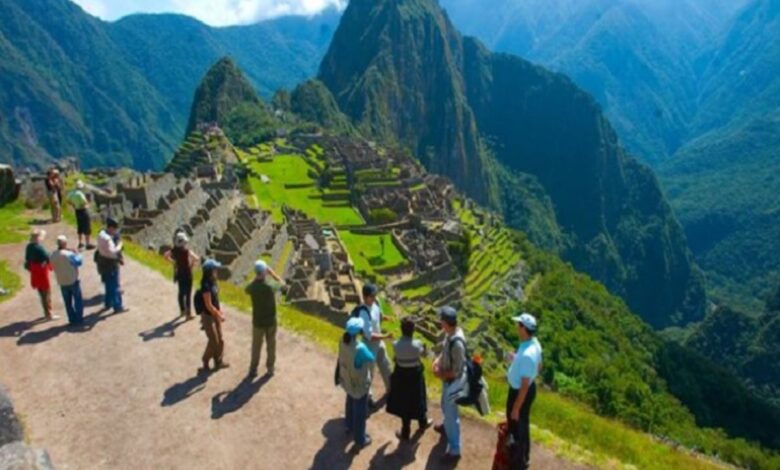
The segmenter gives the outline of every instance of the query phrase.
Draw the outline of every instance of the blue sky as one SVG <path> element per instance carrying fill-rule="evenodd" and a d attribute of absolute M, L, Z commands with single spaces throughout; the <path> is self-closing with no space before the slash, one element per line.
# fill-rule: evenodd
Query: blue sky
<path fill-rule="evenodd" d="M 215 26 L 220 26 L 251 23 L 260 20 L 287 14 L 314 14 L 330 6 L 336 6 L 342 8 L 346 5 L 347 0 L 72 0 L 88 12 L 105 20 L 114 20 L 130 14 L 142 12 L 151 13 L 172 12 L 184 14 L 195 17 L 208 24 Z"/>

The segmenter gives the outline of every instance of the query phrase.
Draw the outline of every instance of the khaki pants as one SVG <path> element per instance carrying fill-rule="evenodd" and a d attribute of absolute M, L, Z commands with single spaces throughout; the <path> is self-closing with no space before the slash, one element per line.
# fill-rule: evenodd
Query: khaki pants
<path fill-rule="evenodd" d="M 378 367 L 384 384 L 386 393 L 390 392 L 391 368 L 385 346 L 384 341 L 370 341 L 368 344 L 369 348 L 375 357 L 375 362 L 370 363 L 372 380 L 375 374 L 376 367 Z"/>
<path fill-rule="evenodd" d="M 52 316 L 51 298 L 51 290 L 44 291 L 40 290 L 38 292 L 42 307 L 44 312 L 44 317 L 48 318 Z"/>
<path fill-rule="evenodd" d="M 267 354 L 266 365 L 268 372 L 273 372 L 276 358 L 276 338 L 277 326 L 261 328 L 253 327 L 253 335 L 250 367 L 249 372 L 256 373 L 259 365 L 263 343 L 267 342 Z"/>
<path fill-rule="evenodd" d="M 203 364 L 207 367 L 210 360 L 214 359 L 216 367 L 223 363 L 224 347 L 224 342 L 222 328 L 222 323 L 215 317 L 208 313 L 202 313 L 201 318 L 203 328 L 208 338 L 208 342 L 202 358 Z"/>

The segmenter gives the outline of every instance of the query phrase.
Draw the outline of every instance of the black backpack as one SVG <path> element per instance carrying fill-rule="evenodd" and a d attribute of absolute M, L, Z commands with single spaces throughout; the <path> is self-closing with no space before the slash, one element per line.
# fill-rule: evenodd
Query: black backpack
<path fill-rule="evenodd" d="M 370 311 L 367 306 L 363 305 L 359 305 L 353 309 L 349 315 L 353 318 L 361 318 L 361 313 L 364 312 L 367 314 L 369 319 L 371 318 L 370 313 Z"/>
<path fill-rule="evenodd" d="M 194 309 L 197 314 L 203 314 L 206 310 L 205 303 L 203 297 L 203 289 L 199 288 L 194 294 L 193 299 L 193 305 Z"/>
<path fill-rule="evenodd" d="M 478 406 L 480 394 L 482 393 L 483 387 L 482 381 L 483 371 L 481 364 L 469 356 L 468 348 L 463 338 L 455 337 L 450 340 L 449 347 L 450 359 L 453 345 L 457 342 L 463 343 L 466 359 L 465 364 L 469 393 L 465 396 L 458 399 L 456 403 L 462 406 Z"/>

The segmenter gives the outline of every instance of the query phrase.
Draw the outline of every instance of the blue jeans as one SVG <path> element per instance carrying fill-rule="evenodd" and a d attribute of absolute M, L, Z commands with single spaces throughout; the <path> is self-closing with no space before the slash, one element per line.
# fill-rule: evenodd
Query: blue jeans
<path fill-rule="evenodd" d="M 80 324 L 83 320 L 83 300 L 80 285 L 80 281 L 76 281 L 74 284 L 67 286 L 61 286 L 61 291 L 69 322 L 72 325 Z"/>
<path fill-rule="evenodd" d="M 361 398 L 356 399 L 347 394 L 345 408 L 346 422 L 348 430 L 353 431 L 355 445 L 362 446 L 366 444 L 367 437 L 366 430 L 366 423 L 368 415 L 368 393 Z"/>
<path fill-rule="evenodd" d="M 461 451 L 460 426 L 460 419 L 458 406 L 453 399 L 448 399 L 448 389 L 456 384 L 452 384 L 442 383 L 442 390 L 441 406 L 444 417 L 444 427 L 448 443 L 447 452 L 452 455 L 460 455 Z"/>
<path fill-rule="evenodd" d="M 123 310 L 122 297 L 119 288 L 119 269 L 109 273 L 104 276 L 105 290 L 105 295 L 104 304 L 107 310 L 113 308 L 115 312 Z"/>

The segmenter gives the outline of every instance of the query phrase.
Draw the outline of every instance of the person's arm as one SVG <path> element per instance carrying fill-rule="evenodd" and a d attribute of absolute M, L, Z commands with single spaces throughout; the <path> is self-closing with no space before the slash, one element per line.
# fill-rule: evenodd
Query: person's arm
<path fill-rule="evenodd" d="M 284 282 L 282 278 L 269 266 L 268 265 L 267 272 L 268 274 L 277 281 L 277 282 L 282 283 Z"/>
<path fill-rule="evenodd" d="M 172 255 L 172 249 L 169 249 L 165 251 L 163 255 L 165 259 L 169 262 L 173 263 L 174 261 Z"/>
<path fill-rule="evenodd" d="M 216 308 L 212 301 L 212 293 L 208 291 L 204 291 L 203 294 L 204 305 L 208 313 L 221 321 L 225 322 L 225 317 L 220 310 Z"/>
<path fill-rule="evenodd" d="M 193 268 L 200 259 L 201 258 L 197 255 L 191 250 L 189 250 L 189 262 L 190 268 Z"/>
<path fill-rule="evenodd" d="M 523 377 L 521 381 L 521 386 L 518 394 L 514 402 L 512 407 L 510 419 L 513 421 L 519 421 L 520 410 L 521 410 L 527 395 L 530 385 L 530 379 L 527 377 Z"/>

